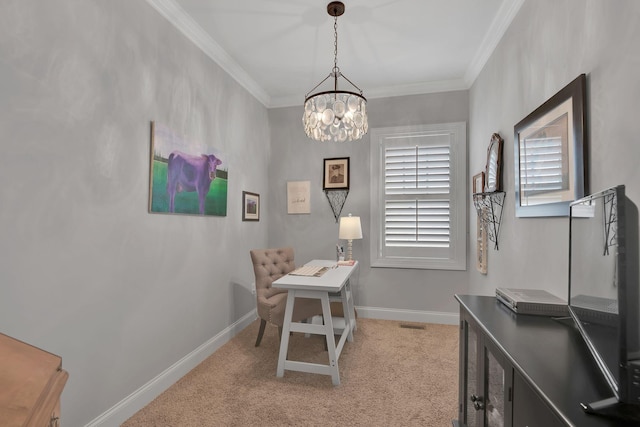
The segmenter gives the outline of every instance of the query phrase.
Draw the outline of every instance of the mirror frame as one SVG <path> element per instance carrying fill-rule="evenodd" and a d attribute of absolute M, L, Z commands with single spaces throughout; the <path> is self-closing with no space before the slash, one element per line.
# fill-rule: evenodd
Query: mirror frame
<path fill-rule="evenodd" d="M 493 192 L 501 190 L 502 155 L 503 145 L 503 140 L 498 133 L 494 133 L 491 138 L 489 146 L 487 150 L 487 160 L 485 169 L 484 186 L 484 192 Z"/>
<path fill-rule="evenodd" d="M 514 126 L 515 202 L 515 212 L 517 217 L 569 216 L 569 204 L 585 195 L 586 155 L 586 145 L 587 141 L 585 112 L 586 108 L 586 74 L 582 74 L 545 102 L 534 111 Z M 568 100 L 571 100 L 572 120 L 568 124 L 572 131 L 573 137 L 566 141 L 569 146 L 568 169 L 567 174 L 570 182 L 571 200 L 566 200 L 559 202 L 530 205 L 522 205 L 521 196 L 521 176 L 520 159 L 521 135 L 531 131 L 531 127 Z"/>

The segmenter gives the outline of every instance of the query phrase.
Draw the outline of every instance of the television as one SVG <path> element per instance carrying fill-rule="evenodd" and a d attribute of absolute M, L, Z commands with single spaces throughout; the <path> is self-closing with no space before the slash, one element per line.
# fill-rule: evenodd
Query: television
<path fill-rule="evenodd" d="M 585 411 L 601 415 L 640 420 L 640 322 L 639 318 L 640 298 L 640 286 L 638 280 L 638 214 L 636 206 L 626 197 L 624 184 L 575 200 L 570 204 L 569 227 L 569 286 L 568 305 L 569 311 L 595 362 L 611 389 L 612 397 L 596 402 L 579 402 Z"/>

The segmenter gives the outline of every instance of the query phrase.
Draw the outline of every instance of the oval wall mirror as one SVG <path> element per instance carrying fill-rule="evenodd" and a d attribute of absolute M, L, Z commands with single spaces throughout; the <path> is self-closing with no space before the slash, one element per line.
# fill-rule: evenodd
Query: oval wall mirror
<path fill-rule="evenodd" d="M 500 190 L 501 161 L 503 140 L 498 133 L 494 133 L 491 138 L 488 150 L 485 177 L 485 192 L 494 192 Z"/>

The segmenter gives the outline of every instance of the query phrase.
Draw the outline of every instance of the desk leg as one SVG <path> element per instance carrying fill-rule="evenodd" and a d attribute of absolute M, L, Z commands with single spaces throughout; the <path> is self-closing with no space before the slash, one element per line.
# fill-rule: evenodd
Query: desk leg
<path fill-rule="evenodd" d="M 356 322 L 355 309 L 354 295 L 352 285 L 352 278 L 349 278 L 346 285 L 350 294 L 350 299 L 348 300 L 349 312 L 352 321 L 353 331 L 357 331 L 357 326 Z"/>
<path fill-rule="evenodd" d="M 322 307 L 325 326 L 325 330 L 328 353 L 329 361 L 329 365 L 332 372 L 331 375 L 333 385 L 340 385 L 340 380 L 337 359 L 333 325 L 328 293 L 322 293 L 321 300 Z"/>
<path fill-rule="evenodd" d="M 280 344 L 280 348 L 277 369 L 277 377 L 283 377 L 284 375 L 285 362 L 287 358 L 289 338 L 293 311 L 295 299 L 295 290 L 289 290 L 288 293 L 285 311 L 282 334 Z"/>
<path fill-rule="evenodd" d="M 341 299 L 343 310 L 344 315 L 345 327 L 348 331 L 347 340 L 351 343 L 353 340 L 353 333 L 354 321 L 351 310 L 351 306 L 350 301 L 352 297 L 348 288 L 348 281 L 341 291 Z"/>

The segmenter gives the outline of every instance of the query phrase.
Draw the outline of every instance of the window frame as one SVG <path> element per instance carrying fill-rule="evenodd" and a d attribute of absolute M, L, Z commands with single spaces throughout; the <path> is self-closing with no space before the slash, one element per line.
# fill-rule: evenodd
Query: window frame
<path fill-rule="evenodd" d="M 371 129 L 370 172 L 371 181 L 370 214 L 370 250 L 371 268 L 395 268 L 453 270 L 466 270 L 467 244 L 467 191 L 466 154 L 467 150 L 466 131 L 466 121 L 439 124 L 403 126 Z M 399 139 L 439 136 L 447 134 L 450 139 L 450 182 L 449 201 L 450 245 L 448 249 L 435 250 L 431 248 L 416 248 L 413 256 L 391 255 L 384 245 L 385 226 L 384 222 L 385 202 L 385 148 L 398 144 Z"/>

